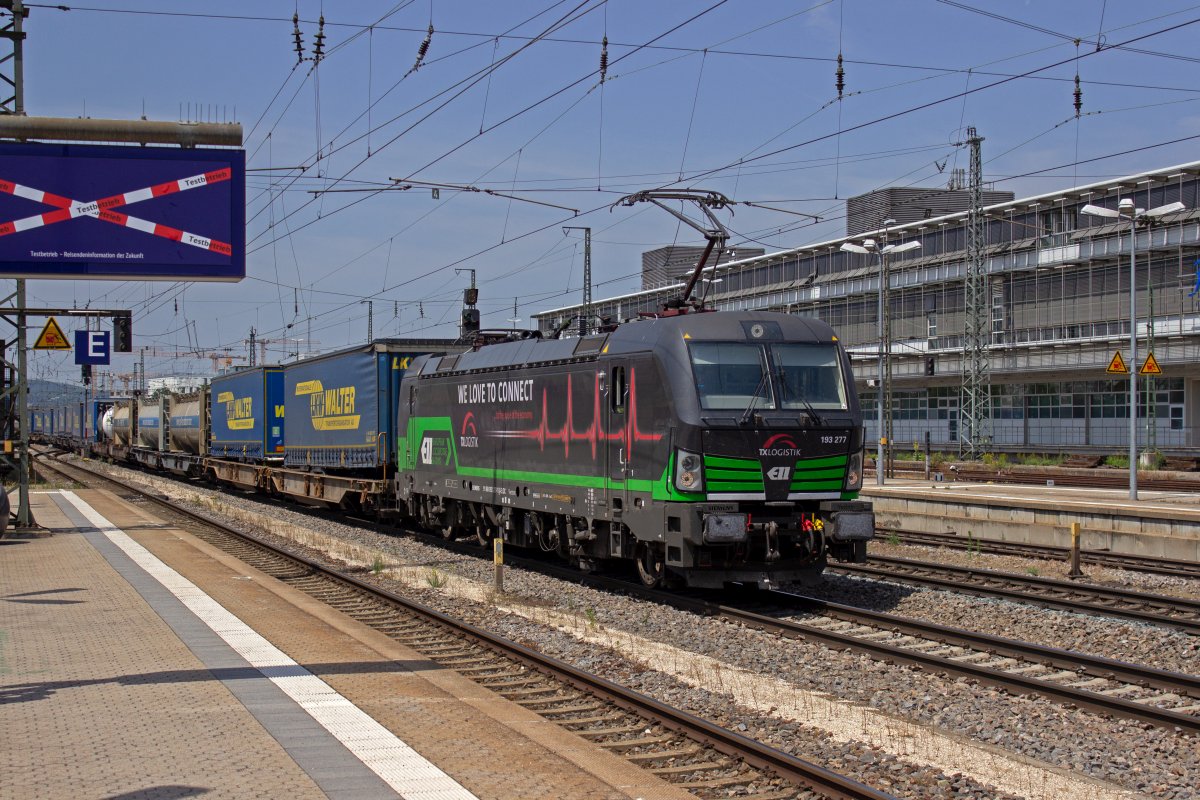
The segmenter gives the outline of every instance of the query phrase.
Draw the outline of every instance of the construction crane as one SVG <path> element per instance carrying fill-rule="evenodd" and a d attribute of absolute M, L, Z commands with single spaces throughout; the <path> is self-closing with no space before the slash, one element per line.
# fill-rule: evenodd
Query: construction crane
<path fill-rule="evenodd" d="M 148 357 L 180 359 L 210 359 L 214 374 L 222 367 L 228 368 L 232 366 L 234 361 L 246 362 L 246 356 L 232 354 L 232 348 L 223 348 L 213 351 L 167 349 L 163 348 L 144 347 L 137 349 L 142 355 Z"/>
<path fill-rule="evenodd" d="M 263 338 L 253 337 L 243 341 L 251 355 L 250 366 L 266 364 L 266 355 L 269 345 L 276 344 L 285 346 L 284 356 L 291 355 L 298 358 L 301 351 L 299 346 L 304 345 L 306 354 L 314 352 L 314 347 L 319 347 L 320 341 L 311 341 L 305 338 L 298 337 L 288 338 Z M 254 360 L 253 349 L 256 345 L 258 349 L 257 361 Z"/>

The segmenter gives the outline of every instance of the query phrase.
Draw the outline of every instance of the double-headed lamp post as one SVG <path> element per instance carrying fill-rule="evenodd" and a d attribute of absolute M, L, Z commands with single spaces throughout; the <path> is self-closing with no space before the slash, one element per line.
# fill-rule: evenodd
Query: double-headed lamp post
<path fill-rule="evenodd" d="M 1131 500 L 1138 500 L 1137 477 L 1138 456 L 1137 449 L 1137 421 L 1138 417 L 1137 376 L 1139 367 L 1137 357 L 1136 267 L 1135 261 L 1137 226 L 1139 222 L 1147 224 L 1157 217 L 1185 210 L 1184 203 L 1176 202 L 1147 210 L 1135 208 L 1134 200 L 1127 198 L 1120 200 L 1116 210 L 1088 204 L 1080 208 L 1083 214 L 1115 219 L 1128 219 L 1130 228 L 1130 273 L 1129 288 L 1130 350 L 1129 372 L 1130 376 L 1129 409 L 1129 496 Z"/>
<path fill-rule="evenodd" d="M 842 244 L 840 249 L 844 251 L 865 254 L 874 253 L 878 255 L 879 264 L 878 313 L 878 371 L 877 375 L 878 411 L 877 417 L 878 431 L 877 452 L 875 469 L 877 485 L 884 485 L 885 413 L 884 408 L 887 395 L 885 385 L 886 376 L 885 353 L 886 340 L 889 334 L 885 329 L 885 314 L 884 299 L 887 286 L 888 274 L 886 260 L 889 254 L 921 248 L 921 242 L 913 240 L 902 244 L 880 245 L 873 239 L 863 239 L 862 246 L 847 242 Z"/>

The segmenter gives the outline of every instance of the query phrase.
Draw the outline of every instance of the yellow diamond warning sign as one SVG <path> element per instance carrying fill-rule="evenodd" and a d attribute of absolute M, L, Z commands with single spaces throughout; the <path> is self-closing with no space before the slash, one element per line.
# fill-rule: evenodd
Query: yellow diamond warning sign
<path fill-rule="evenodd" d="M 33 346 L 33 350 L 71 350 L 72 348 L 55 319 L 51 316 L 42 330 Z"/>
<path fill-rule="evenodd" d="M 1129 370 L 1122 357 L 1120 351 L 1116 351 L 1113 356 L 1106 370 L 1107 373 L 1122 374 L 1128 374 Z"/>
<path fill-rule="evenodd" d="M 1162 371 L 1152 353 L 1150 353 L 1140 368 L 1139 373 L 1145 375 L 1161 375 Z"/>

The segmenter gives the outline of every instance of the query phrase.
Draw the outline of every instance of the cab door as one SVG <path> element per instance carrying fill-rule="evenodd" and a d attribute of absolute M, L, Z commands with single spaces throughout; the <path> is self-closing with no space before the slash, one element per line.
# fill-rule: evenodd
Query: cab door
<path fill-rule="evenodd" d="M 630 390 L 630 372 L 628 364 L 623 361 L 609 361 L 607 368 L 607 382 L 608 388 L 604 412 L 605 418 L 608 497 L 608 502 L 612 520 L 621 520 L 628 501 L 628 481 L 630 473 L 629 455 L 629 443 L 627 439 Z"/>

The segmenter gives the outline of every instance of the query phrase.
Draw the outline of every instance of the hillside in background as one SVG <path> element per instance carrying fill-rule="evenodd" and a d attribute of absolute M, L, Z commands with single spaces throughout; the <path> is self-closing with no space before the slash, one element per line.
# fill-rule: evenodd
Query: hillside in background
<path fill-rule="evenodd" d="M 28 405 L 32 408 L 48 408 L 83 402 L 83 387 L 77 384 L 68 384 L 36 379 L 31 379 L 29 386 Z"/>

